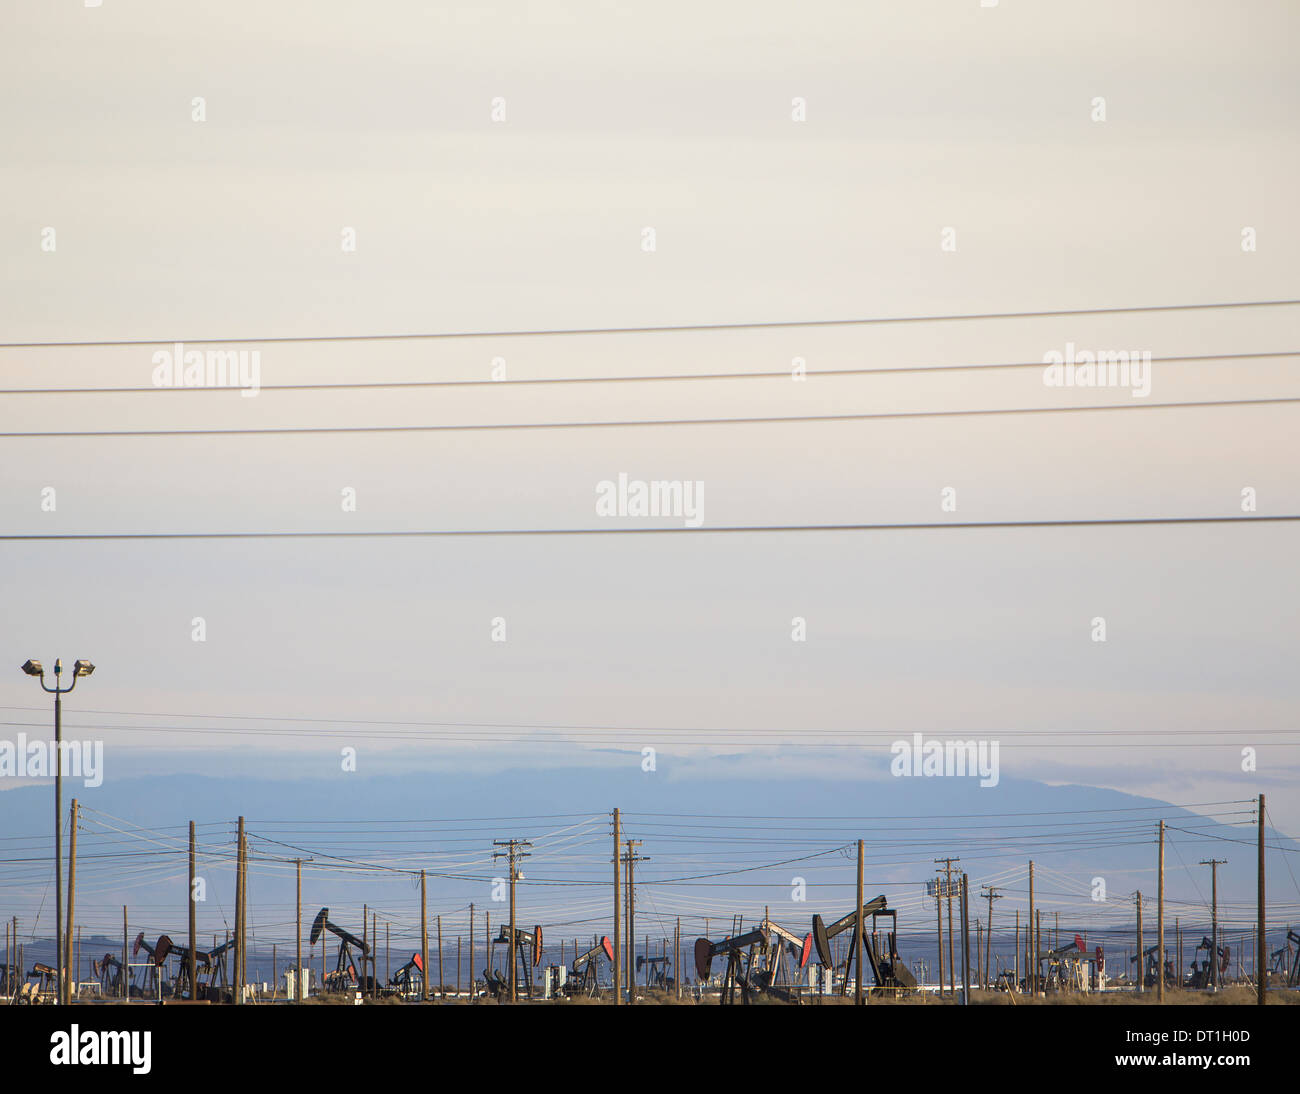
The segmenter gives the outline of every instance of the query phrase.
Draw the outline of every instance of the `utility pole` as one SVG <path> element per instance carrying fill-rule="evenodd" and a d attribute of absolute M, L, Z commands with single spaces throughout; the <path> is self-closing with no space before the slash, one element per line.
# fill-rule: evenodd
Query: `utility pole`
<path fill-rule="evenodd" d="M 983 888 L 988 901 L 988 913 L 985 940 L 984 969 L 984 987 L 988 988 L 991 969 L 990 959 L 991 955 L 991 943 L 993 924 L 993 901 L 1002 897 L 997 887 L 986 884 Z"/>
<path fill-rule="evenodd" d="M 970 983 L 970 947 L 969 926 L 968 875 L 963 872 L 961 880 L 961 921 L 963 936 L 962 952 L 963 960 L 963 978 L 962 999 L 963 1005 L 969 1005 Z"/>
<path fill-rule="evenodd" d="M 445 998 L 445 988 L 446 982 L 444 974 L 443 955 L 443 945 L 441 927 L 441 916 L 437 915 L 437 922 L 438 965 L 439 973 L 439 998 Z"/>
<path fill-rule="evenodd" d="M 863 920 L 864 876 L 864 840 L 859 839 L 857 848 L 856 901 L 854 952 L 856 956 L 855 965 L 855 1006 L 862 1006 L 864 1002 L 862 979 Z"/>
<path fill-rule="evenodd" d="M 519 858 L 529 857 L 530 853 L 522 849 L 533 845 L 530 841 L 519 839 L 512 839 L 501 841 L 494 841 L 494 846 L 507 847 L 507 851 L 493 852 L 494 860 L 504 857 L 508 859 L 510 912 L 509 937 L 508 951 L 510 964 L 509 977 L 509 999 L 512 1004 L 517 999 L 516 971 L 516 881 L 519 875 L 517 864 Z"/>
<path fill-rule="evenodd" d="M 1259 797 L 1258 813 L 1257 864 L 1257 941 L 1255 966 L 1257 983 L 1258 1005 L 1265 1005 L 1267 976 L 1265 877 L 1265 796 L 1261 793 Z"/>
<path fill-rule="evenodd" d="M 1143 942 L 1142 899 L 1141 892 L 1137 891 L 1135 896 L 1136 910 L 1136 919 L 1137 961 L 1138 971 L 1137 990 L 1140 995 L 1145 992 L 1145 980 Z"/>
<path fill-rule="evenodd" d="M 76 850 L 78 819 L 78 801 L 74 798 L 71 803 L 70 816 L 69 873 L 66 933 L 66 940 L 64 945 L 65 963 L 62 1001 L 66 1005 L 71 1004 L 71 993 L 75 964 L 73 953 L 73 924 L 75 912 Z"/>
<path fill-rule="evenodd" d="M 948 966 L 950 995 L 955 997 L 955 968 L 953 934 L 952 871 L 953 863 L 961 861 L 959 858 L 935 858 L 934 863 L 943 863 L 945 867 L 945 880 L 944 887 L 947 900 L 948 938 Z"/>
<path fill-rule="evenodd" d="M 1014 972 L 1015 986 L 1014 990 L 1019 991 L 1020 977 L 1019 978 L 1020 952 L 1020 912 L 1018 908 L 1016 910 L 1015 945 L 1014 949 L 1015 959 L 1015 968 Z"/>
<path fill-rule="evenodd" d="M 121 960 L 122 968 L 122 998 L 129 999 L 129 991 L 128 984 L 129 980 L 128 959 L 128 909 L 124 904 L 122 922 L 123 926 L 122 945 L 122 956 Z M 15 936 L 17 922 L 15 917 Z"/>
<path fill-rule="evenodd" d="M 613 826 L 614 852 L 613 856 L 614 870 L 614 929 L 613 946 L 614 950 L 613 971 L 613 1002 L 615 1006 L 621 1005 L 621 895 L 620 891 L 621 857 L 620 811 L 615 807 Z"/>
<path fill-rule="evenodd" d="M 474 1003 L 474 973 L 473 969 L 474 959 L 474 929 L 475 907 L 472 901 L 469 907 L 469 937 L 468 960 L 468 981 L 470 1002 Z"/>
<path fill-rule="evenodd" d="M 190 988 L 190 999 L 197 1002 L 197 918 L 195 895 L 196 867 L 196 840 L 195 823 L 192 819 L 189 823 L 188 890 L 188 972 Z"/>
<path fill-rule="evenodd" d="M 674 963 L 675 993 L 677 1000 L 681 999 L 682 976 L 680 967 L 681 947 L 681 919 L 680 914 L 677 918 L 674 940 Z"/>
<path fill-rule="evenodd" d="M 935 897 L 937 924 L 938 976 L 938 985 L 937 998 L 942 999 L 944 982 L 943 931 L 942 904 L 942 880 L 936 876 L 935 889 Z"/>
<path fill-rule="evenodd" d="M 244 880 L 243 863 L 244 831 L 244 817 L 238 818 L 236 866 L 235 921 L 233 964 L 234 984 L 233 1000 L 235 1005 L 242 1005 L 242 953 L 243 941 L 242 918 L 243 902 L 242 897 Z"/>
<path fill-rule="evenodd" d="M 1213 991 L 1217 991 L 1220 981 L 1219 939 L 1217 927 L 1217 865 L 1226 864 L 1227 860 L 1212 859 L 1208 860 L 1201 860 L 1200 865 L 1211 865 L 1212 875 L 1212 947 L 1210 956 L 1211 966 L 1211 979 Z"/>
<path fill-rule="evenodd" d="M 644 841 L 636 840 L 625 840 L 626 851 L 624 856 L 627 872 L 627 876 L 626 955 L 626 980 L 628 988 L 628 1004 L 633 1003 L 635 992 L 635 895 L 634 864 L 644 857 L 635 853 L 635 848 L 641 846 Z"/>
<path fill-rule="evenodd" d="M 1029 915 L 1027 927 L 1028 940 L 1029 944 L 1026 951 L 1026 982 L 1030 995 L 1036 995 L 1037 991 L 1036 974 L 1037 961 L 1030 958 L 1030 948 L 1036 949 L 1034 937 L 1034 867 L 1033 860 L 1029 860 Z M 1035 951 L 1033 958 L 1037 956 Z"/>
<path fill-rule="evenodd" d="M 421 946 L 422 968 L 421 998 L 426 1003 L 429 997 L 428 988 L 429 971 L 428 948 L 426 872 L 422 869 L 420 873 L 421 907 Z"/>
<path fill-rule="evenodd" d="M 296 867 L 296 927 L 295 944 L 296 948 L 295 991 L 295 1002 L 302 1002 L 305 994 L 303 982 L 304 976 L 302 964 L 301 943 L 302 933 L 301 910 L 301 875 L 302 859 L 295 859 Z"/>
<path fill-rule="evenodd" d="M 1164 935 L 1164 889 L 1165 873 L 1164 868 L 1165 824 L 1163 818 L 1159 824 L 1158 884 L 1157 933 L 1157 1003 L 1164 1003 L 1165 956 Z"/>

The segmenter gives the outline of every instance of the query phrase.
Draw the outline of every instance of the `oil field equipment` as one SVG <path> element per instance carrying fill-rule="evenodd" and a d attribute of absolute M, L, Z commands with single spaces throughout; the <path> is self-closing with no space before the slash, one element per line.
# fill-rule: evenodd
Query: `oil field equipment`
<path fill-rule="evenodd" d="M 523 977 L 516 975 L 516 986 L 522 984 L 526 996 L 532 996 L 533 970 L 541 964 L 543 944 L 543 933 L 541 925 L 535 925 L 531 932 L 520 928 L 515 929 L 515 958 Z M 485 969 L 484 976 L 489 993 L 498 998 L 509 995 L 509 979 L 497 965 L 496 971 L 490 975 Z M 498 935 L 491 945 L 510 945 L 510 928 L 508 924 L 502 924 Z"/>
<path fill-rule="evenodd" d="M 36 983 L 25 982 L 19 991 L 18 1000 L 19 1005 L 36 1005 L 56 1002 L 56 992 L 57 974 L 55 969 L 41 962 L 36 962 L 28 975 L 28 980 L 36 979 Z"/>
<path fill-rule="evenodd" d="M 153 946 L 149 945 L 142 930 L 137 936 L 132 947 L 132 956 L 137 956 L 142 949 L 149 958 L 140 994 L 152 998 L 160 999 L 165 989 L 165 964 L 173 949 L 173 942 L 167 934 L 160 935 Z"/>
<path fill-rule="evenodd" d="M 225 954 L 233 947 L 233 941 L 228 941 L 207 951 L 195 950 L 196 984 L 192 989 L 189 983 L 189 948 L 184 946 L 172 946 L 171 955 L 179 958 L 179 970 L 173 984 L 172 997 L 215 1002 L 233 1002 L 233 996 L 226 978 Z"/>
<path fill-rule="evenodd" d="M 412 953 L 411 958 L 394 973 L 390 980 L 389 986 L 392 991 L 401 996 L 408 998 L 421 995 L 424 978 L 423 964 L 420 952 Z"/>
<path fill-rule="evenodd" d="M 875 985 L 873 991 L 877 993 L 910 991 L 917 988 L 916 978 L 899 957 L 897 950 L 897 912 L 888 908 L 886 896 L 880 895 L 862 906 L 863 935 L 861 949 L 870 965 Z M 814 915 L 812 937 L 820 963 L 827 968 L 835 968 L 830 942 L 837 935 L 854 927 L 857 916 L 856 909 L 831 924 L 825 924 L 820 915 Z M 852 939 L 846 956 L 840 983 L 840 995 L 847 992 L 853 960 L 858 959 L 857 939 Z M 890 919 L 890 929 L 885 932 L 882 944 L 878 921 L 883 918 Z M 872 920 L 869 930 L 866 922 L 868 915 Z"/>
<path fill-rule="evenodd" d="M 1149 947 L 1143 951 L 1144 963 L 1143 961 L 1142 984 L 1144 988 L 1154 988 L 1157 983 L 1158 968 L 1160 963 L 1157 954 L 1158 944 Z M 1172 960 L 1166 959 L 1164 963 L 1165 986 L 1173 987 L 1176 981 L 1176 975 Z M 1137 954 L 1129 958 L 1131 965 L 1137 961 Z"/>
<path fill-rule="evenodd" d="M 1038 976 L 1045 992 L 1087 992 L 1090 988 L 1089 977 L 1085 968 L 1089 955 L 1082 937 L 1076 934 L 1072 942 L 1054 949 L 1040 952 L 1038 960 Z"/>
<path fill-rule="evenodd" d="M 713 958 L 725 954 L 727 958 L 727 964 L 722 979 L 719 1002 L 723 1005 L 734 1004 L 736 988 L 740 988 L 742 1004 L 749 1004 L 754 990 L 744 969 L 744 951 L 756 946 L 767 947 L 767 935 L 761 928 L 715 941 L 699 937 L 695 943 L 694 952 L 696 971 L 701 985 L 709 980 L 711 975 Z"/>
<path fill-rule="evenodd" d="M 1215 976 L 1210 955 L 1215 946 L 1207 935 L 1196 948 L 1190 970 L 1184 986 L 1193 989 L 1204 989 L 1215 983 L 1222 984 L 1222 974 L 1228 970 L 1230 957 L 1230 947 L 1218 947 L 1219 967 L 1217 977 Z M 1197 956 L 1205 951 L 1205 957 L 1198 965 Z"/>
<path fill-rule="evenodd" d="M 314 946 L 326 930 L 338 937 L 340 941 L 334 970 L 325 977 L 325 990 L 331 992 L 344 992 L 361 987 L 367 989 L 373 987 L 373 978 L 366 974 L 359 978 L 352 957 L 352 950 L 356 949 L 365 970 L 365 963 L 370 954 L 370 947 L 366 942 L 330 921 L 328 907 L 322 907 L 313 921 L 309 937 L 309 944 Z"/>
<path fill-rule="evenodd" d="M 1300 934 L 1288 929 L 1287 944 L 1271 952 L 1270 975 L 1274 976 L 1288 987 L 1300 987 Z M 1293 945 L 1295 949 L 1294 956 L 1290 953 Z"/>
<path fill-rule="evenodd" d="M 123 990 L 126 972 L 120 960 L 110 952 L 106 952 L 101 960 L 92 960 L 91 965 L 92 974 L 98 981 L 101 996 L 115 998 L 130 994 Z"/>
<path fill-rule="evenodd" d="M 648 964 L 650 985 L 664 991 L 671 990 L 675 983 L 674 978 L 667 975 L 668 970 L 671 966 L 671 959 L 665 955 L 657 956 L 648 956 L 639 954 L 636 958 L 636 971 L 641 972 Z"/>
<path fill-rule="evenodd" d="M 599 957 L 603 954 L 612 965 L 614 958 L 612 943 L 608 937 L 602 937 L 600 941 L 586 952 L 577 956 L 569 967 L 562 989 L 569 995 L 596 996 L 598 989 L 598 969 Z"/>

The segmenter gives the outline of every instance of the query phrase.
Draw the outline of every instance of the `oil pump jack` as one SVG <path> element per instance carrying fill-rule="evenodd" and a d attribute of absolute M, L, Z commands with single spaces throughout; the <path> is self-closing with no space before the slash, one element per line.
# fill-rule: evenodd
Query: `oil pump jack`
<path fill-rule="evenodd" d="M 918 986 L 915 977 L 902 961 L 897 952 L 897 911 L 888 908 L 886 896 L 880 895 L 862 906 L 863 935 L 861 948 L 871 968 L 875 986 L 872 990 L 877 993 L 913 990 Z M 827 968 L 836 968 L 829 941 L 839 934 L 854 927 L 858 915 L 855 909 L 829 925 L 825 924 L 820 915 L 813 915 L 812 937 L 820 963 Z M 857 940 L 851 939 L 841 975 L 840 994 L 847 994 L 853 960 L 859 959 Z M 890 928 L 885 934 L 883 948 L 881 944 L 878 921 L 883 918 L 890 919 Z M 872 920 L 869 930 L 866 922 L 868 915 Z"/>
<path fill-rule="evenodd" d="M 322 907 L 313 921 L 309 937 L 309 944 L 314 946 L 324 931 L 328 931 L 340 939 L 335 968 L 325 978 L 324 987 L 327 992 L 343 992 L 358 988 L 367 989 L 373 986 L 373 978 L 364 972 L 371 948 L 366 942 L 330 921 L 328 907 Z M 363 977 L 359 977 L 352 959 L 352 948 L 358 950 L 358 956 L 362 959 Z"/>
<path fill-rule="evenodd" d="M 1229 969 L 1230 955 L 1230 947 L 1218 946 L 1219 969 L 1216 977 L 1212 965 L 1211 955 L 1215 946 L 1209 937 L 1205 936 L 1196 948 L 1191 965 L 1191 970 L 1186 982 L 1186 987 L 1195 989 L 1208 988 L 1213 982 L 1222 987 L 1222 975 Z M 1198 964 L 1196 957 L 1205 950 L 1205 959 Z"/>
<path fill-rule="evenodd" d="M 727 963 L 722 980 L 719 1003 L 723 1005 L 734 1005 L 736 989 L 740 989 L 742 1004 L 748 1005 L 755 990 L 744 970 L 744 952 L 753 946 L 767 946 L 767 935 L 762 929 L 757 928 L 725 938 L 715 942 L 705 938 L 698 938 L 695 943 L 694 954 L 697 975 L 701 984 L 709 980 L 712 972 L 712 962 L 715 957 L 726 954 Z"/>
<path fill-rule="evenodd" d="M 189 949 L 185 946 L 172 946 L 171 954 L 179 958 L 180 965 L 173 987 L 173 998 L 207 999 L 212 1002 L 233 1002 L 233 997 L 226 978 L 225 954 L 233 947 L 233 941 L 228 941 L 207 951 L 195 950 L 196 984 L 193 989 L 189 983 Z"/>
<path fill-rule="evenodd" d="M 151 960 L 142 984 L 141 995 L 160 999 L 164 989 L 164 966 L 173 949 L 173 942 L 166 933 L 159 936 L 154 946 L 149 945 L 142 930 L 137 936 L 132 947 L 132 956 L 137 956 L 142 948 Z"/>
<path fill-rule="evenodd" d="M 1272 952 L 1270 974 L 1274 975 L 1288 987 L 1300 987 L 1300 934 L 1288 929 L 1287 944 Z M 1292 944 L 1296 947 L 1294 957 L 1289 968 L 1287 964 Z"/>
<path fill-rule="evenodd" d="M 516 927 L 514 949 L 516 960 L 522 972 L 522 977 L 516 976 L 516 992 L 521 985 L 526 996 L 531 997 L 533 970 L 541 963 L 543 944 L 543 933 L 541 925 L 535 925 L 531 932 Z M 490 974 L 485 970 L 484 975 L 488 992 L 497 998 L 509 997 L 509 979 L 493 961 L 496 970 Z M 510 926 L 503 923 L 493 945 L 510 945 Z"/>
<path fill-rule="evenodd" d="M 102 959 L 91 961 L 92 975 L 98 980 L 101 997 L 116 998 L 127 994 L 123 989 L 125 971 L 120 960 L 110 952 L 106 952 Z"/>
<path fill-rule="evenodd" d="M 419 995 L 422 989 L 424 974 L 422 958 L 419 952 L 415 952 L 408 961 L 397 970 L 389 980 L 389 991 L 405 998 Z"/>
<path fill-rule="evenodd" d="M 612 965 L 614 958 L 613 948 L 609 937 L 602 937 L 600 942 L 584 953 L 577 956 L 569 968 L 564 987 L 566 994 L 575 995 L 596 996 L 598 989 L 598 964 L 600 955 L 604 954 Z"/>

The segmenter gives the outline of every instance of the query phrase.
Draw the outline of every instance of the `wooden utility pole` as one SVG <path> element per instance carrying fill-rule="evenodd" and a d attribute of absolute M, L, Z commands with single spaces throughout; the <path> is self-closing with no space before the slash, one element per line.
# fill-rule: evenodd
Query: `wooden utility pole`
<path fill-rule="evenodd" d="M 197 910 L 195 897 L 196 869 L 196 841 L 195 822 L 191 819 L 189 826 L 188 885 L 188 943 L 189 947 L 188 964 L 188 972 L 191 1000 L 197 1000 Z"/>
<path fill-rule="evenodd" d="M 613 978 L 614 1006 L 621 1006 L 621 897 L 620 889 L 621 857 L 620 809 L 614 808 L 613 830 L 614 850 L 613 858 L 614 868 L 614 921 L 613 944 L 614 951 L 613 970 Z"/>
<path fill-rule="evenodd" d="M 945 975 L 944 969 L 943 940 L 942 897 L 941 890 L 943 881 L 936 876 L 935 889 L 935 896 L 937 923 L 938 975 L 938 989 L 936 997 L 942 1000 Z"/>
<path fill-rule="evenodd" d="M 122 998 L 129 998 L 128 941 L 128 909 L 124 904 L 122 923 L 123 928 L 122 943 Z M 15 920 L 15 935 L 16 933 L 16 918 Z"/>
<path fill-rule="evenodd" d="M 975 952 L 976 962 L 976 975 L 975 982 L 982 987 L 984 978 L 983 969 L 983 955 L 984 951 L 983 930 L 983 926 L 981 918 L 976 916 L 976 929 L 977 927 Z"/>
<path fill-rule="evenodd" d="M 1159 824 L 1158 882 L 1157 933 L 1157 1003 L 1164 1003 L 1164 978 L 1165 957 L 1164 934 L 1164 887 L 1165 875 L 1164 868 L 1165 824 L 1163 818 Z"/>
<path fill-rule="evenodd" d="M 1257 984 L 1257 1005 L 1265 1005 L 1267 989 L 1266 911 L 1265 860 L 1265 796 L 1261 793 L 1259 797 L 1258 811 L 1257 866 L 1257 935 L 1255 964 Z"/>
<path fill-rule="evenodd" d="M 1137 990 L 1139 994 L 1144 993 L 1145 987 L 1145 979 L 1143 945 L 1142 898 L 1140 890 L 1135 895 L 1136 911 L 1136 918 L 1137 964 L 1138 969 Z"/>
<path fill-rule="evenodd" d="M 944 885 L 947 901 L 948 961 L 949 993 L 954 998 L 956 993 L 954 946 L 953 935 L 953 910 L 952 869 L 953 863 L 961 861 L 959 858 L 935 858 L 934 863 L 943 863 L 945 867 L 945 881 Z"/>
<path fill-rule="evenodd" d="M 443 945 L 441 927 L 441 916 L 437 915 L 437 922 L 438 965 L 439 983 L 439 996 L 445 998 L 445 983 L 443 957 Z"/>
<path fill-rule="evenodd" d="M 625 840 L 626 852 L 624 858 L 627 870 L 627 900 L 626 933 L 627 937 L 626 972 L 629 1005 L 634 1001 L 635 991 L 635 883 L 634 864 L 645 856 L 636 855 L 635 848 L 642 846 L 643 840 Z"/>
<path fill-rule="evenodd" d="M 1020 980 L 1019 974 L 1020 968 L 1020 911 L 1016 908 L 1015 943 L 1014 951 L 1015 957 L 1015 969 L 1014 973 L 1015 983 L 1015 989 L 1018 993 Z"/>
<path fill-rule="evenodd" d="M 681 917 L 677 916 L 674 940 L 674 955 L 675 993 L 677 1000 L 681 1000 L 682 977 L 680 965 L 681 947 Z"/>
<path fill-rule="evenodd" d="M 302 1002 L 305 995 L 301 947 L 302 934 L 301 897 L 301 873 L 302 861 L 299 857 L 296 861 L 296 922 L 295 945 L 295 1002 Z"/>
<path fill-rule="evenodd" d="M 1213 990 L 1217 991 L 1220 984 L 1219 938 L 1217 926 L 1217 865 L 1226 864 L 1226 860 L 1211 859 L 1207 860 L 1201 860 L 1200 865 L 1210 865 L 1212 870 L 1212 947 L 1210 955 L 1211 969 L 1211 982 Z"/>
<path fill-rule="evenodd" d="M 855 1006 L 861 1006 L 864 1002 L 862 979 L 863 923 L 864 873 L 864 840 L 859 839 L 857 849 L 857 857 L 855 929 L 854 949 L 855 957 Z"/>
<path fill-rule="evenodd" d="M 986 927 L 984 960 L 983 964 L 984 970 L 984 976 L 983 987 L 989 987 L 992 978 L 991 971 L 991 950 L 993 901 L 1002 897 L 996 886 L 983 886 L 988 902 L 988 922 Z"/>
<path fill-rule="evenodd" d="M 78 801 L 74 798 L 71 803 L 70 816 L 69 868 L 66 925 L 66 937 L 63 948 L 64 968 L 60 970 L 61 986 L 61 1001 L 66 1005 L 70 1005 L 75 962 L 73 951 L 73 923 L 75 912 L 75 891 L 76 875 L 78 812 Z"/>
<path fill-rule="evenodd" d="M 474 960 L 474 922 L 475 916 L 474 905 L 471 901 L 469 908 L 469 937 L 468 960 L 468 974 L 469 996 L 472 1003 L 474 999 L 474 972 L 473 968 Z"/>
<path fill-rule="evenodd" d="M 1034 948 L 1036 941 L 1033 937 L 1034 931 L 1034 862 L 1029 860 L 1029 916 L 1027 925 L 1028 943 L 1026 953 L 1026 982 L 1030 995 L 1036 995 L 1037 991 L 1036 970 L 1037 963 L 1034 959 L 1036 954 L 1031 955 L 1030 951 Z"/>
<path fill-rule="evenodd" d="M 530 840 L 514 839 L 494 841 L 494 845 L 507 848 L 507 850 L 493 853 L 493 860 L 504 857 L 508 859 L 510 918 L 508 952 L 510 965 L 509 970 L 509 997 L 511 1004 L 517 1000 L 516 917 L 516 882 L 518 875 L 517 862 L 520 858 L 529 857 L 529 852 L 521 849 L 532 846 Z"/>
<path fill-rule="evenodd" d="M 390 923 L 386 918 L 385 931 L 385 944 L 386 974 L 385 983 L 391 983 L 391 965 L 390 932 Z"/>
<path fill-rule="evenodd" d="M 961 915 L 963 972 L 962 991 L 962 1005 L 969 1005 L 970 977 L 970 947 L 969 924 L 968 887 L 968 876 L 964 872 L 961 877 Z"/>
<path fill-rule="evenodd" d="M 367 994 L 366 977 L 370 956 L 374 949 L 374 942 L 369 933 L 369 925 L 370 921 L 368 905 L 363 902 L 363 910 L 362 923 L 363 929 L 361 963 L 361 979 L 359 984 L 363 997 Z"/>
<path fill-rule="evenodd" d="M 233 965 L 233 976 L 234 982 L 233 1003 L 240 1006 L 243 1002 L 242 958 L 243 936 L 242 924 L 243 902 L 242 898 L 244 881 L 243 862 L 244 834 L 244 817 L 238 817 L 237 832 L 235 914 Z"/>
<path fill-rule="evenodd" d="M 457 953 L 456 976 L 456 996 L 459 1000 L 461 985 L 461 948 L 462 938 L 458 934 L 457 939 Z"/>
<path fill-rule="evenodd" d="M 420 875 L 421 901 L 421 951 L 422 965 L 421 1000 L 427 1002 L 429 996 L 428 991 L 429 967 L 428 948 L 426 872 L 422 868 Z"/>

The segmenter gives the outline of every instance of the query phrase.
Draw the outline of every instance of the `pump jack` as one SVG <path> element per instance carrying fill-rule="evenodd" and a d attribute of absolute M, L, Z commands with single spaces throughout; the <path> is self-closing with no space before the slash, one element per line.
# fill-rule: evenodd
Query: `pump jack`
<path fill-rule="evenodd" d="M 595 996 L 598 990 L 598 957 L 603 953 L 612 965 L 614 959 L 613 948 L 609 938 L 602 937 L 600 942 L 584 953 L 575 958 L 569 969 L 564 989 L 569 996 L 581 994 L 590 997 Z"/>
<path fill-rule="evenodd" d="M 1274 975 L 1280 980 L 1284 980 L 1287 987 L 1295 987 L 1300 986 L 1300 934 L 1292 930 L 1288 930 L 1287 944 L 1272 952 L 1270 973 Z M 1289 951 L 1293 944 L 1296 948 L 1293 961 L 1288 970 L 1287 961 L 1290 956 Z"/>
<path fill-rule="evenodd" d="M 1089 987 L 1082 963 L 1087 953 L 1083 938 L 1077 934 L 1072 941 L 1055 949 L 1040 952 L 1038 960 L 1038 976 L 1044 990 L 1050 992 L 1087 991 Z M 1154 945 L 1147 953 L 1153 956 L 1149 959 L 1154 963 Z M 1047 963 L 1046 973 L 1043 972 L 1043 962 Z M 1173 975 L 1167 966 L 1167 976 Z"/>
<path fill-rule="evenodd" d="M 721 1005 L 734 1005 L 736 988 L 740 987 L 742 1004 L 749 1005 L 754 989 L 743 968 L 742 951 L 757 945 L 767 946 L 767 935 L 761 928 L 756 929 L 714 942 L 706 938 L 697 938 L 694 953 L 697 974 L 701 985 L 710 978 L 713 957 L 726 953 L 727 966 L 723 976 L 719 1001 Z"/>
<path fill-rule="evenodd" d="M 1186 987 L 1194 989 L 1208 988 L 1212 982 L 1211 953 L 1215 946 L 1207 935 L 1196 948 L 1191 966 L 1191 971 L 1186 980 Z M 1230 958 L 1230 947 L 1219 946 L 1218 951 L 1219 964 L 1218 975 L 1214 980 L 1222 987 L 1222 974 L 1228 970 Z M 1195 957 L 1205 950 L 1205 958 L 1199 965 Z"/>
<path fill-rule="evenodd" d="M 91 965 L 92 973 L 99 982 L 101 997 L 116 998 L 128 993 L 122 992 L 125 971 L 120 961 L 113 953 L 107 952 L 100 961 L 92 960 Z"/>
<path fill-rule="evenodd" d="M 1154 988 L 1157 983 L 1159 960 L 1157 956 L 1158 943 L 1147 948 L 1143 952 L 1143 958 L 1142 987 L 1147 988 Z M 1173 986 L 1176 980 L 1176 976 L 1171 959 L 1165 959 L 1164 964 L 1164 974 L 1166 986 Z M 1137 962 L 1138 956 L 1134 955 L 1129 958 L 1130 964 Z"/>
<path fill-rule="evenodd" d="M 873 991 L 877 993 L 913 990 L 918 986 L 915 977 L 902 961 L 897 952 L 897 912 L 888 908 L 886 896 L 880 895 L 862 906 L 863 934 L 863 950 L 870 966 L 875 984 Z M 824 924 L 820 915 L 814 915 L 812 937 L 821 964 L 825 967 L 835 967 L 829 941 L 839 934 L 854 927 L 857 916 L 856 909 L 828 926 Z M 849 971 L 857 955 L 856 940 L 851 940 L 840 984 L 840 995 L 846 994 L 850 978 Z M 877 920 L 889 917 L 892 928 L 885 933 L 885 947 L 881 950 Z M 869 930 L 865 921 L 869 915 L 872 921 Z"/>
<path fill-rule="evenodd" d="M 142 948 L 150 958 L 149 968 L 144 978 L 140 994 L 148 997 L 161 998 L 165 977 L 164 966 L 173 949 L 173 942 L 166 933 L 159 936 L 155 945 L 151 947 L 145 939 L 144 932 L 140 931 L 136 938 L 132 950 L 132 956 L 136 956 Z"/>
<path fill-rule="evenodd" d="M 532 996 L 532 970 L 541 963 L 543 944 L 543 934 L 541 925 L 535 925 L 532 932 L 517 928 L 515 932 L 515 944 L 514 948 L 516 959 L 522 970 L 522 985 L 527 998 Z M 484 974 L 487 990 L 496 998 L 509 997 L 509 979 L 498 966 L 495 972 L 490 974 L 485 970 Z M 498 937 L 492 942 L 493 946 L 500 944 L 510 945 L 510 926 L 502 923 Z M 521 981 L 517 975 L 516 979 L 517 991 Z"/>
<path fill-rule="evenodd" d="M 419 952 L 415 952 L 408 961 L 397 970 L 389 980 L 389 992 L 407 998 L 420 995 L 424 974 L 422 958 Z"/>
<path fill-rule="evenodd" d="M 233 947 L 233 942 L 227 941 L 209 951 L 195 950 L 196 987 L 192 989 L 189 983 L 189 948 L 182 946 L 172 946 L 171 954 L 179 958 L 180 965 L 173 987 L 173 998 L 207 999 L 212 1002 L 232 1002 L 233 998 L 226 978 L 225 953 Z"/>
<path fill-rule="evenodd" d="M 328 907 L 322 907 L 313 921 L 309 937 L 309 945 L 313 946 L 321 938 L 323 931 L 328 931 L 340 939 L 335 968 L 325 977 L 324 990 L 331 992 L 343 992 L 357 988 L 372 989 L 374 979 L 366 971 L 366 961 L 370 954 L 370 947 L 366 942 L 330 921 Z M 352 961 L 352 948 L 356 949 L 362 961 L 363 974 L 360 978 Z"/>
<path fill-rule="evenodd" d="M 649 964 L 649 978 L 651 985 L 665 991 L 671 990 L 675 983 L 675 979 L 667 974 L 672 962 L 666 955 L 660 956 L 638 954 L 636 958 L 636 971 L 639 972 Z"/>

